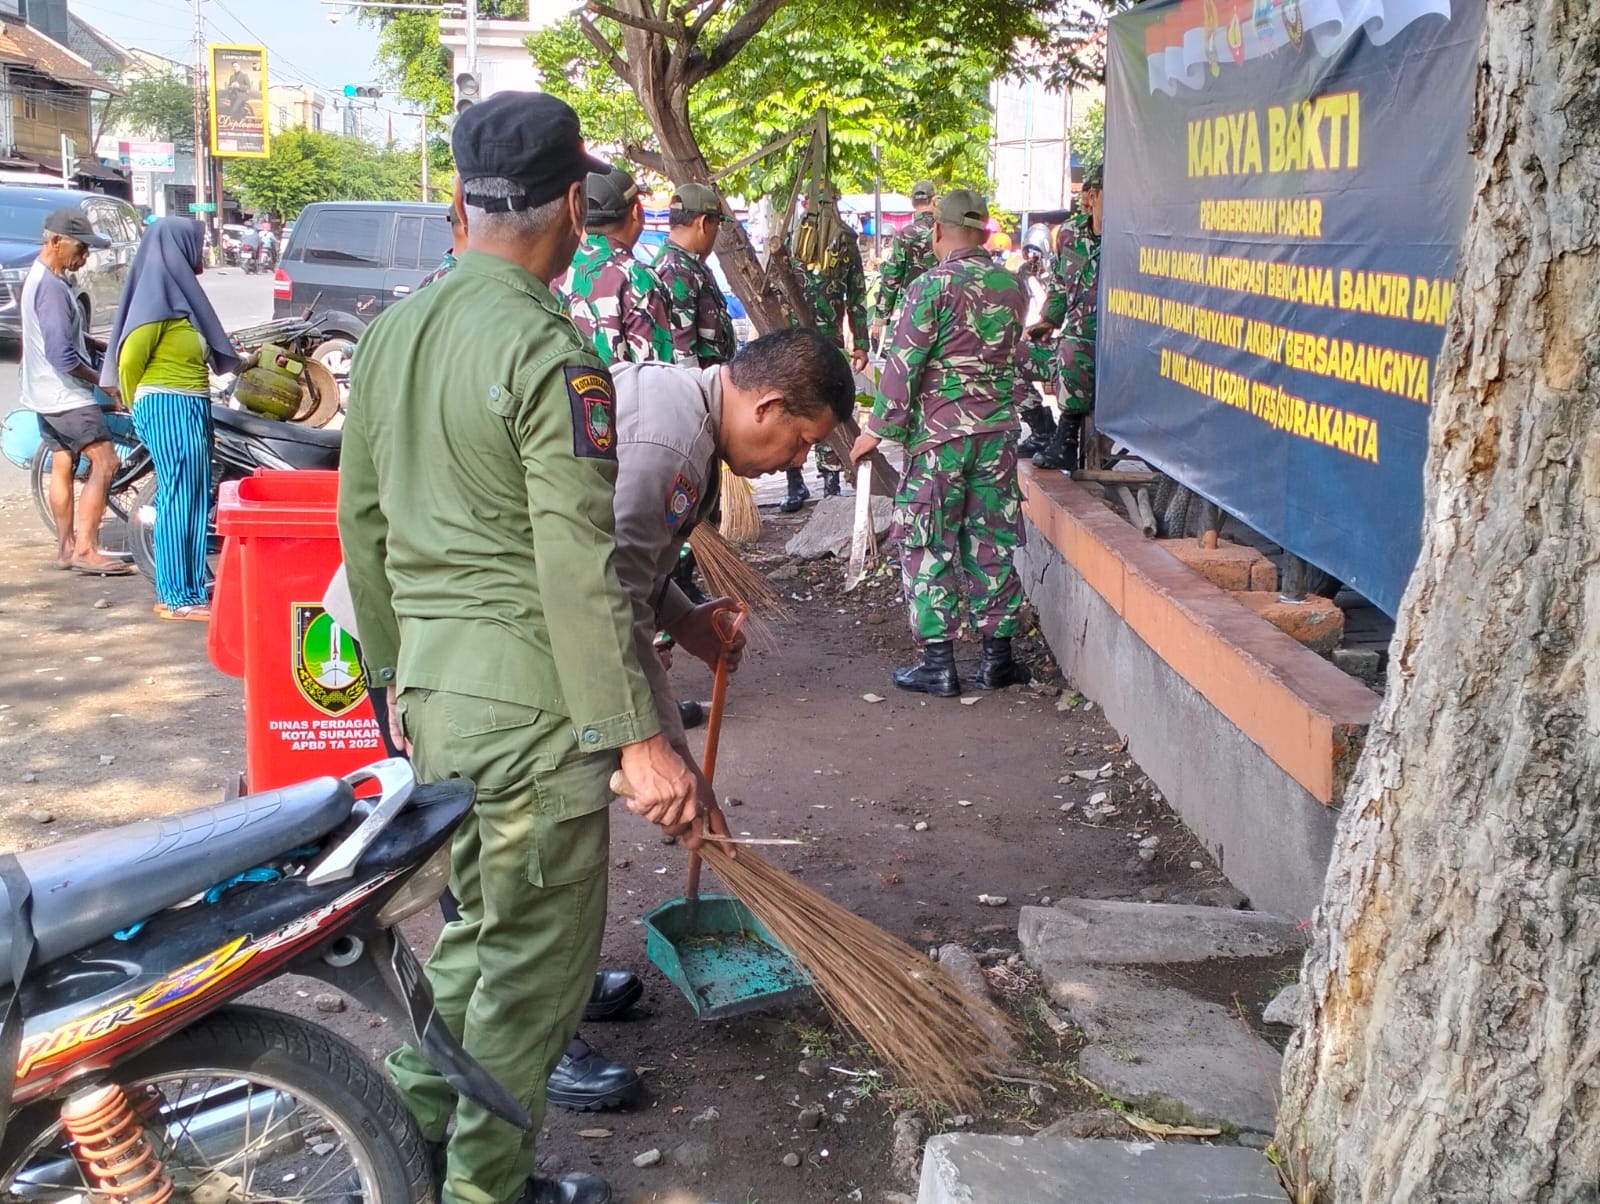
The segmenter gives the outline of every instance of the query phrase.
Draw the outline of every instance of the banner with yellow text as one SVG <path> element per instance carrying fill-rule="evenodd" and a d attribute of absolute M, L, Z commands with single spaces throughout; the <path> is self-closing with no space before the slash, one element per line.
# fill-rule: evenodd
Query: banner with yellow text
<path fill-rule="evenodd" d="M 1485 0 L 1154 0 L 1110 21 L 1104 223 L 1099 289 L 1097 424 L 1169 474 L 1394 614 L 1418 553 L 1433 369 L 1452 299 L 1455 257 L 1470 198 L 1469 124 Z"/>
<path fill-rule="evenodd" d="M 209 68 L 209 113 L 211 154 L 221 157 L 265 158 L 269 155 L 267 51 L 262 45 L 210 44 L 208 48 Z"/>

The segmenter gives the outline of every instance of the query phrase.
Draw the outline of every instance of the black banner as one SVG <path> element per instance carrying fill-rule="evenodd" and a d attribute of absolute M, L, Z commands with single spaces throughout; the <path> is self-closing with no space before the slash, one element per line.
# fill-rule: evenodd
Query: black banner
<path fill-rule="evenodd" d="M 1434 366 L 1453 297 L 1455 256 L 1471 196 L 1468 138 L 1484 0 L 1155 0 L 1110 21 L 1104 231 L 1099 294 L 1097 424 L 1171 475 L 1394 614 L 1421 544 L 1422 484 Z"/>

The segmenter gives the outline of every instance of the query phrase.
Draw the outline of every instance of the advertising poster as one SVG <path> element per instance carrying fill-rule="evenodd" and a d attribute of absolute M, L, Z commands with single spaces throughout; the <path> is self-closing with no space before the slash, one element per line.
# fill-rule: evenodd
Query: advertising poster
<path fill-rule="evenodd" d="M 266 158 L 269 153 L 267 89 L 268 85 L 266 48 L 259 45 L 212 44 L 208 46 L 209 73 L 209 113 L 211 154 L 222 157 Z"/>
<path fill-rule="evenodd" d="M 1394 614 L 1420 547 L 1423 483 L 1434 370 L 1452 300 L 1456 252 L 1471 197 L 1470 127 L 1484 0 L 1154 0 L 1110 21 L 1104 225 L 1099 293 L 1097 424 L 1162 470 Z"/>

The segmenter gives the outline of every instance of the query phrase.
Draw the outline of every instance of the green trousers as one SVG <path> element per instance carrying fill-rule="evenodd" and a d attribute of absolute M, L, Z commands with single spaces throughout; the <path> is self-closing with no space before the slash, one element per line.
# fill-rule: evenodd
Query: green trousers
<path fill-rule="evenodd" d="M 452 1113 L 456 1118 L 442 1195 L 445 1204 L 505 1204 L 516 1199 L 532 1171 L 534 1138 L 545 1112 L 545 1083 L 578 1026 L 598 962 L 606 909 L 609 826 L 609 776 L 618 763 L 615 753 L 581 754 L 569 719 L 515 704 L 440 691 L 405 690 L 398 703 L 420 781 L 467 777 L 477 784 L 477 803 L 453 839 L 451 887 L 460 904 L 460 920 L 446 925 L 425 967 L 442 1019 L 464 1047 L 528 1109 L 534 1124 L 526 1134 L 457 1094 L 411 1045 L 403 1046 L 386 1063 L 427 1139 L 443 1140 Z"/>
<path fill-rule="evenodd" d="M 895 539 L 901 546 L 902 583 L 913 635 L 921 643 L 950 640 L 958 632 L 961 583 L 965 583 L 972 623 L 983 636 L 1012 637 L 1018 633 L 1023 590 L 1013 564 L 1013 553 L 1023 540 L 1015 432 L 958 437 L 908 456 L 897 496 Z"/>

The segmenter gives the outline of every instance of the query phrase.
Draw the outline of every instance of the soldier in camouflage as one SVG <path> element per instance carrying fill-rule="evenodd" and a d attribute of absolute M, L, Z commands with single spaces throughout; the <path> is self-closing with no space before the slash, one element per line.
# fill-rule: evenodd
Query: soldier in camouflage
<path fill-rule="evenodd" d="M 1102 191 L 1101 167 L 1086 169 L 1080 194 L 1080 214 L 1069 229 L 1064 229 L 1052 284 L 1039 323 L 1030 329 L 1030 336 L 1057 328 L 1061 331 L 1056 351 L 1057 398 L 1062 417 L 1049 444 L 1032 458 L 1036 467 L 1072 470 L 1080 467 L 1082 423 L 1094 405 L 1098 275 L 1101 237 Z"/>
<path fill-rule="evenodd" d="M 971 617 L 984 642 L 974 684 L 987 690 L 1029 680 L 1028 668 L 1012 659 L 1012 639 L 1018 632 L 1022 587 L 1011 560 L 1022 539 L 1012 390 L 1026 301 L 1013 273 L 994 264 L 984 249 L 989 208 L 980 194 L 957 188 L 938 199 L 933 243 L 941 262 L 912 284 L 890 343 L 879 395 L 851 454 L 857 462 L 886 438 L 906 445 L 907 458 L 896 501 L 896 532 L 913 635 L 923 645 L 921 661 L 894 670 L 896 687 L 947 697 L 961 692 L 951 639 L 959 622 L 959 578 L 965 580 Z"/>
<path fill-rule="evenodd" d="M 467 227 L 453 206 L 448 212 L 448 222 L 452 235 L 452 248 L 443 255 L 439 264 L 419 282 L 418 288 L 427 287 L 447 275 L 457 266 L 458 258 L 467 248 Z"/>
<path fill-rule="evenodd" d="M 1053 388 L 1055 353 L 1047 339 L 1048 331 L 1037 329 L 1054 270 L 1049 226 L 1037 222 L 1028 228 L 1022 240 L 1022 261 L 1016 271 L 1028 305 L 1025 327 L 1029 335 L 1019 345 L 1018 371 L 1012 400 L 1019 416 L 1031 432 L 1017 444 L 1019 459 L 1029 459 L 1047 446 L 1056 428 L 1054 415 L 1036 387 L 1036 382 Z"/>
<path fill-rule="evenodd" d="M 588 179 L 587 231 L 560 292 L 575 325 L 607 366 L 617 362 L 674 361 L 668 298 L 655 274 L 631 255 L 644 226 L 643 206 L 632 175 L 615 166 L 608 173 L 591 173 Z"/>
<path fill-rule="evenodd" d="M 860 373 L 866 370 L 868 327 L 865 273 L 855 233 L 837 214 L 837 192 L 830 184 L 821 192 L 821 203 L 834 208 L 838 232 L 820 270 L 796 264 L 804 292 L 814 312 L 819 332 L 843 353 L 846 348 L 843 326 L 847 321 L 850 332 L 850 359 L 853 370 Z M 818 443 L 815 454 L 826 496 L 839 496 L 842 465 L 828 445 Z M 788 470 L 789 493 L 779 510 L 793 513 L 810 496 L 800 469 Z"/>
<path fill-rule="evenodd" d="M 931 242 L 934 216 L 935 187 L 931 180 L 921 180 L 914 184 L 911 193 L 914 215 L 913 220 L 894 235 L 880 272 L 879 287 L 872 333 L 875 340 L 893 318 L 910 284 L 939 263 Z"/>
<path fill-rule="evenodd" d="M 726 300 L 706 261 L 723 222 L 728 219 L 713 188 L 692 183 L 679 187 L 669 202 L 670 235 L 652 267 L 669 297 L 671 332 L 677 362 L 690 366 L 707 367 L 732 360 L 738 345 Z"/>

